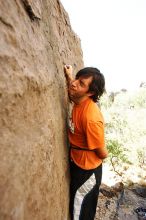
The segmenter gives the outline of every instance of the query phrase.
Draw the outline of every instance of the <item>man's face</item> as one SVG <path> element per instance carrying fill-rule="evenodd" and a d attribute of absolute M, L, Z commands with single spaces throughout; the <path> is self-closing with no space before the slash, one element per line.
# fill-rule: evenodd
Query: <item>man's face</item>
<path fill-rule="evenodd" d="M 80 78 L 74 80 L 71 84 L 69 88 L 69 95 L 71 100 L 74 101 L 79 101 L 79 102 L 83 100 L 86 97 L 90 97 L 88 96 L 94 95 L 90 93 L 89 90 L 90 83 L 91 83 L 93 78 L 92 76 L 87 78 L 85 78 L 81 76 L 82 77 L 78 77 Z"/>

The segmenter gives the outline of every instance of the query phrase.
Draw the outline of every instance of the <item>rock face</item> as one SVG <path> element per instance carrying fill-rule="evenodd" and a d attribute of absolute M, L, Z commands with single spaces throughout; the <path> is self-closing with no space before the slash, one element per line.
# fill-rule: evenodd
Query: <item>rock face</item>
<path fill-rule="evenodd" d="M 83 67 L 82 54 L 80 45 L 80 41 L 71 28 L 67 13 L 64 10 L 59 0 L 6 0 L 0 2 L 0 102 L 0 220 L 68 220 L 68 204 L 69 180 L 68 157 L 66 127 L 68 102 L 65 78 L 63 72 L 63 65 L 66 63 L 72 64 L 76 72 L 79 69 Z"/>
<path fill-rule="evenodd" d="M 101 185 L 98 204 L 97 209 L 96 216 L 95 220 L 142 220 L 146 220 L 146 205 L 145 192 L 146 188 L 141 186 L 137 186 L 130 188 L 125 187 L 122 183 L 117 183 L 114 187 L 109 187 L 104 184 Z"/>

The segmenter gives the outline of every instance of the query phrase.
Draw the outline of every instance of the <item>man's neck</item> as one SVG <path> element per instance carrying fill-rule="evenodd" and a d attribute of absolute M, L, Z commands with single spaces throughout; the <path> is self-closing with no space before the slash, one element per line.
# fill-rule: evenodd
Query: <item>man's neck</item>
<path fill-rule="evenodd" d="M 85 101 L 86 100 L 90 98 L 88 96 L 84 96 L 84 97 L 79 98 L 72 101 L 77 105 L 78 105 Z"/>

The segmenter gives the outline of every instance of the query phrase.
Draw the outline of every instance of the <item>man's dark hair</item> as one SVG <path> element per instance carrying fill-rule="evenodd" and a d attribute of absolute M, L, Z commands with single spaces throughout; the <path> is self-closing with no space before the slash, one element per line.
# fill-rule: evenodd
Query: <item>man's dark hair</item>
<path fill-rule="evenodd" d="M 95 94 L 89 97 L 95 102 L 98 102 L 100 98 L 105 91 L 105 79 L 102 73 L 96 68 L 91 67 L 87 67 L 82 69 L 76 74 L 76 79 L 78 79 L 80 77 L 87 78 L 91 76 L 93 77 L 92 81 L 89 87 L 89 91 L 87 92 L 92 92 Z"/>

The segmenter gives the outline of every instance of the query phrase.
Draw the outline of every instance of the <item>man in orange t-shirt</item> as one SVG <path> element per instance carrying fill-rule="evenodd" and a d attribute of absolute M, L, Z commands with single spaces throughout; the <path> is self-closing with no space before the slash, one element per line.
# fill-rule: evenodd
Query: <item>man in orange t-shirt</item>
<path fill-rule="evenodd" d="M 104 77 L 97 68 L 89 67 L 85 68 L 81 70 L 76 74 L 76 77 L 73 81 L 72 74 L 72 66 L 68 65 L 64 65 L 64 70 L 68 85 L 68 91 L 70 99 L 74 104 L 71 116 L 69 122 L 69 129 L 68 133 L 70 145 L 70 172 L 71 176 L 70 191 L 70 208 L 71 220 L 94 220 L 95 215 L 96 211 L 97 202 L 102 175 L 102 160 L 107 157 L 108 153 L 104 142 L 104 122 L 102 114 L 96 103 L 99 100 L 105 89 L 105 82 Z"/>

